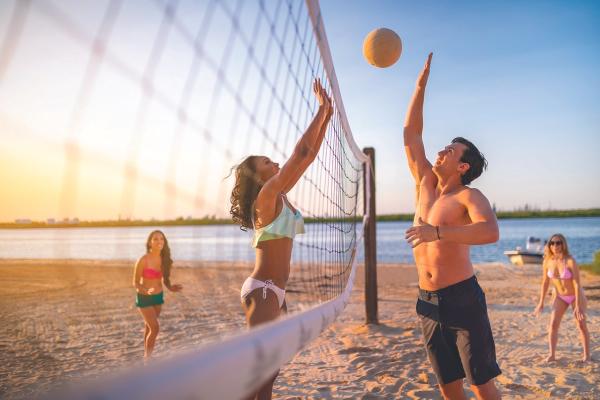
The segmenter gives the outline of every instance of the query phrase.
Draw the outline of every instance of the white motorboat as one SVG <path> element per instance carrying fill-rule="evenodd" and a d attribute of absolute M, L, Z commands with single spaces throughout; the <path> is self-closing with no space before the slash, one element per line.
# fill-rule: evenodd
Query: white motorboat
<path fill-rule="evenodd" d="M 510 250 L 503 252 L 509 259 L 511 263 L 516 265 L 533 264 L 542 264 L 543 260 L 544 248 L 545 242 L 542 242 L 542 239 L 529 236 L 526 241 L 526 245 L 525 250 L 518 245 L 515 250 Z"/>

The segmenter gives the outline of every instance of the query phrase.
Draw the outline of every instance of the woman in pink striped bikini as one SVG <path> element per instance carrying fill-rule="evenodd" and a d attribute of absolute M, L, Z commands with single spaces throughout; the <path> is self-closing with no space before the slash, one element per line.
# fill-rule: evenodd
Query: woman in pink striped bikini
<path fill-rule="evenodd" d="M 534 312 L 537 317 L 544 307 L 544 301 L 550 282 L 552 282 L 555 292 L 550 323 L 548 329 L 549 354 L 545 361 L 555 361 L 555 353 L 558 337 L 558 331 L 562 317 L 569 306 L 572 306 L 583 348 L 583 361 L 590 361 L 590 337 L 586 322 L 586 299 L 580 281 L 579 269 L 574 258 L 570 255 L 565 237 L 561 234 L 553 234 L 545 246 L 543 268 L 543 275 L 539 302 Z"/>

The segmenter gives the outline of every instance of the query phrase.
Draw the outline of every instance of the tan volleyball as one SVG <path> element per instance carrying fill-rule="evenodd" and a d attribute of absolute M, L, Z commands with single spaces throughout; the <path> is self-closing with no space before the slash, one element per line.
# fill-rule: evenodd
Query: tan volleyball
<path fill-rule="evenodd" d="M 385 28 L 380 28 L 372 31 L 366 36 L 363 45 L 363 54 L 368 63 L 379 68 L 385 68 L 394 64 L 400 57 L 402 50 L 402 43 L 400 37 L 392 30 Z"/>

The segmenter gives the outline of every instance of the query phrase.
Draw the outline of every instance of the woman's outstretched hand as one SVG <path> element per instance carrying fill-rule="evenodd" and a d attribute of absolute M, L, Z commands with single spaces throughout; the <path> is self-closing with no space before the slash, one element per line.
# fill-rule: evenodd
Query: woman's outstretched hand
<path fill-rule="evenodd" d="M 170 292 L 171 291 L 174 292 L 178 292 L 182 290 L 183 288 L 184 287 L 180 284 L 174 284 L 169 287 Z"/>
<path fill-rule="evenodd" d="M 323 87 L 321 83 L 320 78 L 314 79 L 313 87 L 313 91 L 316 97 L 319 102 L 319 105 L 323 107 L 326 111 L 326 115 L 331 115 L 333 111 L 333 108 L 331 99 Z"/>
<path fill-rule="evenodd" d="M 585 315 L 582 311 L 582 308 L 578 305 L 580 304 L 576 304 L 574 308 L 574 309 L 573 313 L 577 321 L 584 321 L 585 319 Z"/>

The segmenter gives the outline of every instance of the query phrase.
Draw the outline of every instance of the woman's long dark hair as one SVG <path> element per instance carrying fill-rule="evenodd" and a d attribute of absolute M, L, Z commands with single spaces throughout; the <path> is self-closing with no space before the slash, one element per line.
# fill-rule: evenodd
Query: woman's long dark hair
<path fill-rule="evenodd" d="M 235 184 L 230 197 L 231 206 L 230 213 L 234 222 L 240 225 L 241 230 L 253 229 L 253 205 L 262 187 L 262 184 L 256 172 L 256 161 L 260 156 L 250 156 L 238 165 L 233 167 L 235 171 Z"/>
<path fill-rule="evenodd" d="M 158 233 L 162 235 L 164 241 L 164 245 L 162 249 L 160 254 L 161 260 L 161 271 L 163 276 L 163 280 L 168 288 L 170 285 L 170 275 L 171 269 L 173 262 L 171 255 L 170 249 L 167 238 L 162 231 L 158 230 L 153 230 L 149 235 L 147 239 L 146 245 L 147 253 L 149 253 L 151 249 L 151 241 L 154 234 Z"/>

